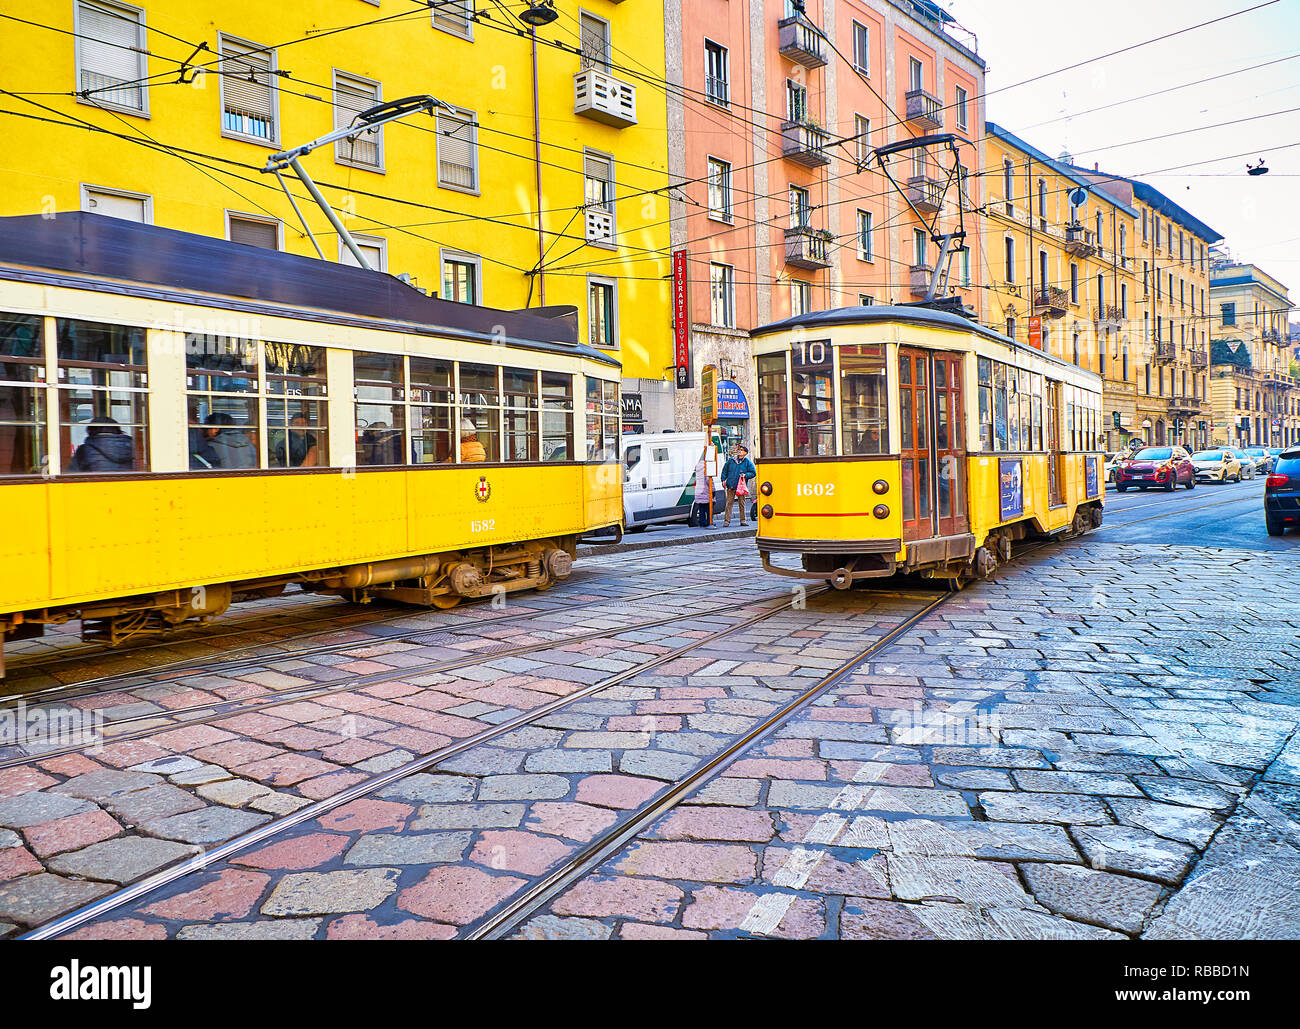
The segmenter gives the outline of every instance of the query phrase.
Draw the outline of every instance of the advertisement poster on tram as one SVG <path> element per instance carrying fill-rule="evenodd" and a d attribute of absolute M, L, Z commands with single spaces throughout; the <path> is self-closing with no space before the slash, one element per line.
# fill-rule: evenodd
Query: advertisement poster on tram
<path fill-rule="evenodd" d="M 999 476 L 1000 518 L 1004 521 L 1022 516 L 1024 511 L 1023 492 L 1022 464 L 1020 459 L 1004 459 L 999 460 Z"/>
<path fill-rule="evenodd" d="M 1098 471 L 1099 458 L 1087 458 L 1085 461 L 1085 471 L 1086 493 L 1089 498 L 1094 497 L 1098 495 L 1098 484 L 1099 480 Z"/>

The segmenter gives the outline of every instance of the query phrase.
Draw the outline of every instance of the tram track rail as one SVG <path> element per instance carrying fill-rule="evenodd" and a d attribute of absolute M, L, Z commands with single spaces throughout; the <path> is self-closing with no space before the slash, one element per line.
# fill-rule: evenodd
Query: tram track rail
<path fill-rule="evenodd" d="M 51 700 L 66 701 L 94 695 L 175 683 L 184 675 L 224 675 L 250 668 L 272 668 L 275 663 L 325 654 L 339 654 L 351 649 L 405 642 L 438 632 L 450 632 L 537 618 L 552 614 L 612 604 L 638 603 L 645 599 L 720 584 L 730 576 L 729 572 L 720 577 L 631 597 L 618 597 L 594 604 L 586 601 L 502 615 L 457 620 L 448 624 L 441 623 L 393 635 L 360 640 L 355 639 L 300 648 L 210 661 L 182 659 L 112 676 L 103 676 L 24 692 L 20 690 L 0 695 L 0 710 L 31 702 Z M 365 623 L 365 627 L 386 624 L 418 616 L 423 612 L 409 610 L 393 617 Z M 622 575 L 623 579 L 664 571 L 663 566 Z M 317 634 L 321 636 L 354 630 L 351 625 Z M 275 644 L 251 644 L 246 650 Z M 168 677 L 154 678 L 159 672 Z"/>
<path fill-rule="evenodd" d="M 695 609 L 659 618 L 562 636 L 534 643 L 502 646 L 468 652 L 463 657 L 438 660 L 421 665 L 386 669 L 332 682 L 320 682 L 284 687 L 250 698 L 222 700 L 107 720 L 101 726 L 109 730 L 142 723 L 156 723 L 131 730 L 104 735 L 98 743 L 103 746 L 143 739 L 169 731 L 207 724 L 280 706 L 289 703 L 316 699 L 410 677 L 445 673 L 503 658 L 521 657 L 573 644 L 615 637 L 621 634 L 727 612 L 789 596 L 788 589 L 710 608 Z M 81 753 L 86 746 L 68 746 L 0 759 L 0 770 Z M 435 630 L 424 630 L 422 635 L 433 635 Z"/>
<path fill-rule="evenodd" d="M 695 791 L 723 773 L 726 768 L 757 743 L 762 741 L 865 663 L 895 642 L 929 615 L 952 599 L 953 594 L 941 594 L 808 688 L 784 704 L 717 754 L 674 783 L 666 792 L 592 841 L 580 851 L 458 937 L 471 940 L 504 938 L 566 889 L 624 847 L 656 820 L 676 807 Z"/>
<path fill-rule="evenodd" d="M 312 803 L 157 872 L 54 919 L 18 937 L 23 940 L 52 940 L 131 902 L 292 829 L 416 773 L 427 771 L 454 757 L 531 724 L 578 701 L 582 700 L 674 661 L 703 646 L 747 629 L 794 607 L 796 599 L 783 590 L 781 603 L 727 626 L 562 696 L 389 770 L 358 782 L 334 795 Z M 827 586 L 809 588 L 804 595 L 810 597 L 832 592 Z M 697 618 L 705 612 L 692 612 L 663 621 L 675 621 L 687 617 Z M 751 600 L 730 608 L 753 606 L 757 601 Z M 608 636 L 627 629 L 605 630 Z"/>

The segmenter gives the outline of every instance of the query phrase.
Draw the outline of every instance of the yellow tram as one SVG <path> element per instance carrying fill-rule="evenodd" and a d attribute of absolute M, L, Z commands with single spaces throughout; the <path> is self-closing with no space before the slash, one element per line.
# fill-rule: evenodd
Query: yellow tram
<path fill-rule="evenodd" d="M 912 306 L 876 306 L 814 312 L 757 329 L 752 333 L 759 394 L 758 545 L 766 569 L 781 574 L 826 581 L 843 590 L 859 579 L 914 571 L 958 589 L 969 578 L 985 577 L 1010 556 L 1012 541 L 1031 535 L 1081 533 L 1101 524 L 1104 485 L 1100 447 L 1102 396 L 1099 376 L 991 331 L 951 311 Z M 799 555 L 802 567 L 781 566 L 782 555 Z"/>
<path fill-rule="evenodd" d="M 389 275 L 94 215 L 62 212 L 53 217 L 0 218 L 0 511 L 0 640 L 39 635 L 46 625 L 75 618 L 110 642 L 222 613 L 233 600 L 274 595 L 290 583 L 359 601 L 379 597 L 449 608 L 462 598 L 549 585 L 568 576 L 581 534 L 620 523 L 618 362 L 578 342 L 576 314 L 569 308 L 510 313 L 434 299 Z"/>

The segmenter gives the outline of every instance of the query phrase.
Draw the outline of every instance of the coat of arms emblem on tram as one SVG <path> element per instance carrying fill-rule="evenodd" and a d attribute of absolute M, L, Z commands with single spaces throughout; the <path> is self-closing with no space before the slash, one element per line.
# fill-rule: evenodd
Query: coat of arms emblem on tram
<path fill-rule="evenodd" d="M 474 487 L 474 492 L 476 497 L 479 502 L 487 502 L 491 495 L 491 487 L 485 476 L 481 476 L 478 482 Z"/>

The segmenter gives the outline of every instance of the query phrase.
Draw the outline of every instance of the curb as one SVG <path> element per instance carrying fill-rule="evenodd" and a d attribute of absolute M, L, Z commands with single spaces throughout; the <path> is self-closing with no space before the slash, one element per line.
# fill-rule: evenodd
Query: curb
<path fill-rule="evenodd" d="M 702 533 L 696 536 L 680 535 L 658 539 L 640 540 L 629 540 L 629 536 L 625 536 L 623 542 L 615 546 L 604 546 L 585 544 L 578 547 L 578 557 L 587 557 L 605 554 L 629 552 L 675 546 L 686 545 L 718 540 L 727 540 L 743 538 L 752 538 L 756 535 L 753 529 L 727 530 L 714 533 Z"/>

